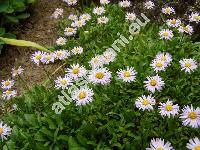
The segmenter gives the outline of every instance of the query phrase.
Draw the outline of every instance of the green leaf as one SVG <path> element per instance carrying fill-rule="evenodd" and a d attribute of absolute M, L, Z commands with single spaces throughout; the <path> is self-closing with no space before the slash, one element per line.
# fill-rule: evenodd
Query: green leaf
<path fill-rule="evenodd" d="M 22 40 L 17 40 L 13 39 L 5 38 L 0 37 L 1 41 L 2 40 L 7 44 L 18 46 L 27 46 L 36 48 L 42 51 L 49 52 L 51 52 L 49 50 L 41 46 L 40 45 L 33 42 Z"/>
<path fill-rule="evenodd" d="M 46 141 L 45 137 L 39 132 L 37 132 L 34 137 L 35 140 L 40 141 Z"/>
<path fill-rule="evenodd" d="M 68 143 L 69 149 L 70 150 L 87 150 L 84 148 L 79 146 L 79 144 L 77 144 L 77 142 L 72 138 L 74 137 L 69 137 Z"/>
<path fill-rule="evenodd" d="M 77 139 L 78 141 L 81 145 L 86 147 L 87 145 L 87 139 L 84 137 L 79 133 L 77 136 Z"/>
<path fill-rule="evenodd" d="M 66 135 L 60 135 L 56 138 L 59 140 L 61 140 L 68 141 L 69 137 Z"/>
<path fill-rule="evenodd" d="M 3 37 L 12 39 L 16 39 L 16 35 L 11 33 L 5 33 L 3 36 Z"/>
<path fill-rule="evenodd" d="M 0 39 L 0 45 L 5 44 L 5 42 L 4 41 Z"/>
<path fill-rule="evenodd" d="M 35 3 L 37 1 L 35 0 L 28 0 L 27 2 L 31 4 L 31 3 Z"/>
<path fill-rule="evenodd" d="M 10 16 L 6 15 L 6 17 L 10 22 L 15 23 L 19 23 L 19 22 L 18 18 L 14 16 Z"/>
<path fill-rule="evenodd" d="M 49 137 L 49 138 L 54 136 L 54 133 L 46 128 L 45 127 L 41 127 L 43 128 L 39 130 L 44 134 Z"/>
<path fill-rule="evenodd" d="M 9 7 L 9 1 L 3 1 L 5 2 L 0 2 L 0 13 L 5 12 L 6 12 Z"/>
<path fill-rule="evenodd" d="M 17 16 L 18 19 L 25 19 L 31 16 L 30 15 L 29 13 L 23 13 Z"/>
<path fill-rule="evenodd" d="M 0 36 L 3 36 L 5 33 L 5 28 L 0 28 Z"/>
<path fill-rule="evenodd" d="M 36 116 L 33 114 L 24 114 L 25 119 L 30 125 L 35 126 L 37 125 Z"/>

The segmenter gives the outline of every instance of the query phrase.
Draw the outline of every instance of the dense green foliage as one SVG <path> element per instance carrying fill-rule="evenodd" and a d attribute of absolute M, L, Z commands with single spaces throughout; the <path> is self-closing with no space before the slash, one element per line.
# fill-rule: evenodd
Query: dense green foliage
<path fill-rule="evenodd" d="M 35 2 L 35 0 L 1 0 L 0 3 L 0 36 L 3 37 L 11 38 L 15 38 L 15 34 L 11 31 L 10 30 L 13 24 L 18 24 L 21 19 L 25 19 L 29 17 L 30 15 L 26 10 L 29 5 Z M 4 42 L 2 41 L 0 41 L 0 50 L 3 46 Z"/>
<path fill-rule="evenodd" d="M 0 144 L 6 149 L 35 149 L 39 150 L 58 149 L 83 150 L 90 149 L 105 150 L 114 149 L 139 150 L 148 147 L 151 139 L 157 137 L 170 141 L 175 149 L 180 150 L 186 150 L 185 146 L 189 139 L 195 136 L 200 137 L 200 130 L 182 126 L 181 121 L 178 117 L 170 118 L 171 119 L 161 117 L 156 107 L 152 112 L 144 111 L 139 111 L 135 106 L 135 101 L 137 97 L 149 93 L 145 90 L 143 82 L 147 76 L 156 74 L 150 66 L 151 62 L 159 51 L 168 52 L 173 56 L 173 60 L 172 65 L 168 67 L 166 71 L 159 73 L 165 82 L 165 88 L 160 92 L 156 92 L 154 95 L 158 103 L 171 99 L 182 108 L 185 105 L 200 106 L 199 95 L 199 79 L 200 69 L 191 74 L 187 74 L 180 69 L 179 60 L 183 58 L 192 58 L 199 60 L 200 56 L 199 49 L 199 42 L 192 43 L 189 36 L 185 35 L 181 35 L 175 30 L 175 37 L 170 41 L 162 41 L 158 35 L 159 30 L 167 25 L 160 26 L 150 22 L 147 26 L 143 28 L 139 34 L 135 35 L 133 39 L 125 48 L 121 47 L 121 51 L 118 54 L 116 61 L 107 66 L 112 73 L 113 78 L 111 84 L 104 86 L 99 86 L 90 85 L 93 89 L 95 94 L 93 102 L 85 106 L 76 106 L 72 103 L 63 111 L 61 115 L 57 115 L 51 109 L 53 103 L 58 101 L 57 95 L 61 94 L 59 90 L 52 89 L 48 89 L 39 86 L 28 92 L 21 97 L 10 101 L 18 105 L 18 109 L 11 113 L 7 112 L 3 118 L 4 122 L 8 123 L 13 129 L 12 133 L 8 141 Z M 130 23 L 124 21 L 125 12 L 116 5 L 106 6 L 106 12 L 105 16 L 109 16 L 109 23 L 105 25 L 96 25 L 96 16 L 92 16 L 92 21 L 88 22 L 86 26 L 80 29 L 78 36 L 68 38 L 68 44 L 61 48 L 70 50 L 75 46 L 82 46 L 85 52 L 81 55 L 70 58 L 66 61 L 67 64 L 78 63 L 89 69 L 88 61 L 97 54 L 102 54 L 106 48 L 109 48 L 114 41 L 119 38 L 118 32 L 128 38 L 130 34 L 128 30 Z M 121 68 L 125 68 L 127 66 L 133 66 L 138 73 L 136 78 L 136 82 L 130 83 L 125 83 L 115 79 L 116 71 Z M 60 24 L 61 29 L 60 34 L 64 36 L 63 29 L 72 22 L 64 20 Z M 92 14 L 92 9 L 88 8 L 84 11 Z"/>

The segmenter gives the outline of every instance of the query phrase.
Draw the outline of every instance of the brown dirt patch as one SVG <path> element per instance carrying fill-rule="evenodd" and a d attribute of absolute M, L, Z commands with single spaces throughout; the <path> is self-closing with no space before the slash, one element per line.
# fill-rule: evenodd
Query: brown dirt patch
<path fill-rule="evenodd" d="M 20 25 L 18 26 L 19 30 L 18 39 L 20 39 L 32 41 L 38 43 L 42 45 L 46 45 L 50 46 L 54 45 L 58 35 L 57 30 L 58 20 L 56 19 L 51 18 L 52 13 L 54 12 L 56 8 L 63 8 L 66 15 L 67 14 L 74 9 L 67 7 L 66 3 L 65 3 L 60 0 L 38 0 L 38 1 L 31 10 L 32 10 L 32 14 L 30 18 Z M 1 55 L 0 56 L 0 81 L 4 79 L 8 79 L 11 78 L 11 69 L 15 66 L 17 67 L 21 65 L 25 70 L 23 76 L 24 80 L 28 83 L 29 86 L 32 86 L 36 84 L 40 84 L 47 79 L 47 76 L 44 70 L 40 67 L 38 67 L 30 61 L 30 57 L 33 52 L 33 49 L 25 47 L 7 47 L 3 54 Z M 54 64 L 46 65 L 45 68 L 51 73 L 55 71 L 61 64 L 60 63 L 56 63 Z M 23 86 L 21 82 L 18 80 L 16 80 L 16 88 L 18 92 L 22 91 Z"/>

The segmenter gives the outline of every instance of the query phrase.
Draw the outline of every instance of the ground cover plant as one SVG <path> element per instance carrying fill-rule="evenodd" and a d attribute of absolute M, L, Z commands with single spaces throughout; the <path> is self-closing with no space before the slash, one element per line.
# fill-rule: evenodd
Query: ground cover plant
<path fill-rule="evenodd" d="M 16 98 L 17 91 L 12 89 L 14 82 L 14 78 L 21 78 L 21 74 L 25 72 L 21 67 L 12 70 L 12 79 L 2 81 L 2 93 L 4 112 L 0 126 L 0 132 L 2 140 L 1 145 L 2 149 L 70 149 L 74 150 L 87 149 L 127 149 L 138 150 L 142 149 L 159 150 L 185 149 L 200 150 L 200 112 L 199 89 L 199 70 L 198 66 L 200 43 L 192 40 L 193 28 L 198 25 L 200 18 L 198 11 L 191 13 L 188 17 L 188 22 L 184 22 L 170 5 L 164 5 L 160 11 L 163 21 L 161 25 L 149 19 L 147 13 L 127 11 L 127 8 L 132 4 L 128 1 L 122 1 L 115 5 L 106 0 L 101 0 L 99 6 L 93 3 L 88 7 L 83 8 L 83 12 L 63 16 L 63 10 L 59 8 L 51 15 L 56 19 L 60 18 L 59 29 L 59 36 L 51 53 L 36 51 L 30 59 L 36 66 L 44 69 L 47 64 L 61 61 L 62 65 L 58 69 L 63 69 L 63 74 L 55 78 L 46 70 L 49 78 L 43 85 L 39 85 Z M 144 2 L 144 7 L 148 12 L 156 10 L 156 6 L 152 1 Z M 66 4 L 73 7 L 78 2 L 65 0 Z M 28 90 L 26 83 L 21 79 L 23 86 Z M 82 85 L 76 83 L 79 79 L 83 80 Z M 51 87 L 47 88 L 50 83 Z"/>

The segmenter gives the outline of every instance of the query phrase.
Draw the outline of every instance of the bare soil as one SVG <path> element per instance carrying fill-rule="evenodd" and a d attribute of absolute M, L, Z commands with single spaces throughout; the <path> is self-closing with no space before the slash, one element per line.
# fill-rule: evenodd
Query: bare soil
<path fill-rule="evenodd" d="M 18 39 L 28 40 L 44 45 L 50 46 L 54 45 L 56 40 L 58 36 L 57 29 L 59 19 L 54 19 L 51 17 L 56 8 L 63 8 L 66 15 L 71 12 L 69 11 L 73 11 L 73 8 L 69 8 L 66 4 L 60 0 L 39 0 L 31 9 L 31 17 L 19 26 L 18 25 L 19 30 Z M 33 49 L 26 47 L 12 47 L 8 46 L 0 56 L 0 80 L 7 79 L 11 78 L 11 68 L 21 66 L 25 69 L 23 76 L 23 78 L 30 87 L 36 84 L 40 84 L 47 79 L 47 75 L 43 68 L 37 66 L 31 62 L 30 57 L 33 52 Z M 61 64 L 59 63 L 53 63 L 55 64 L 46 65 L 45 68 L 51 73 L 55 71 Z M 16 88 L 18 92 L 22 91 L 23 86 L 20 80 L 16 80 Z"/>

